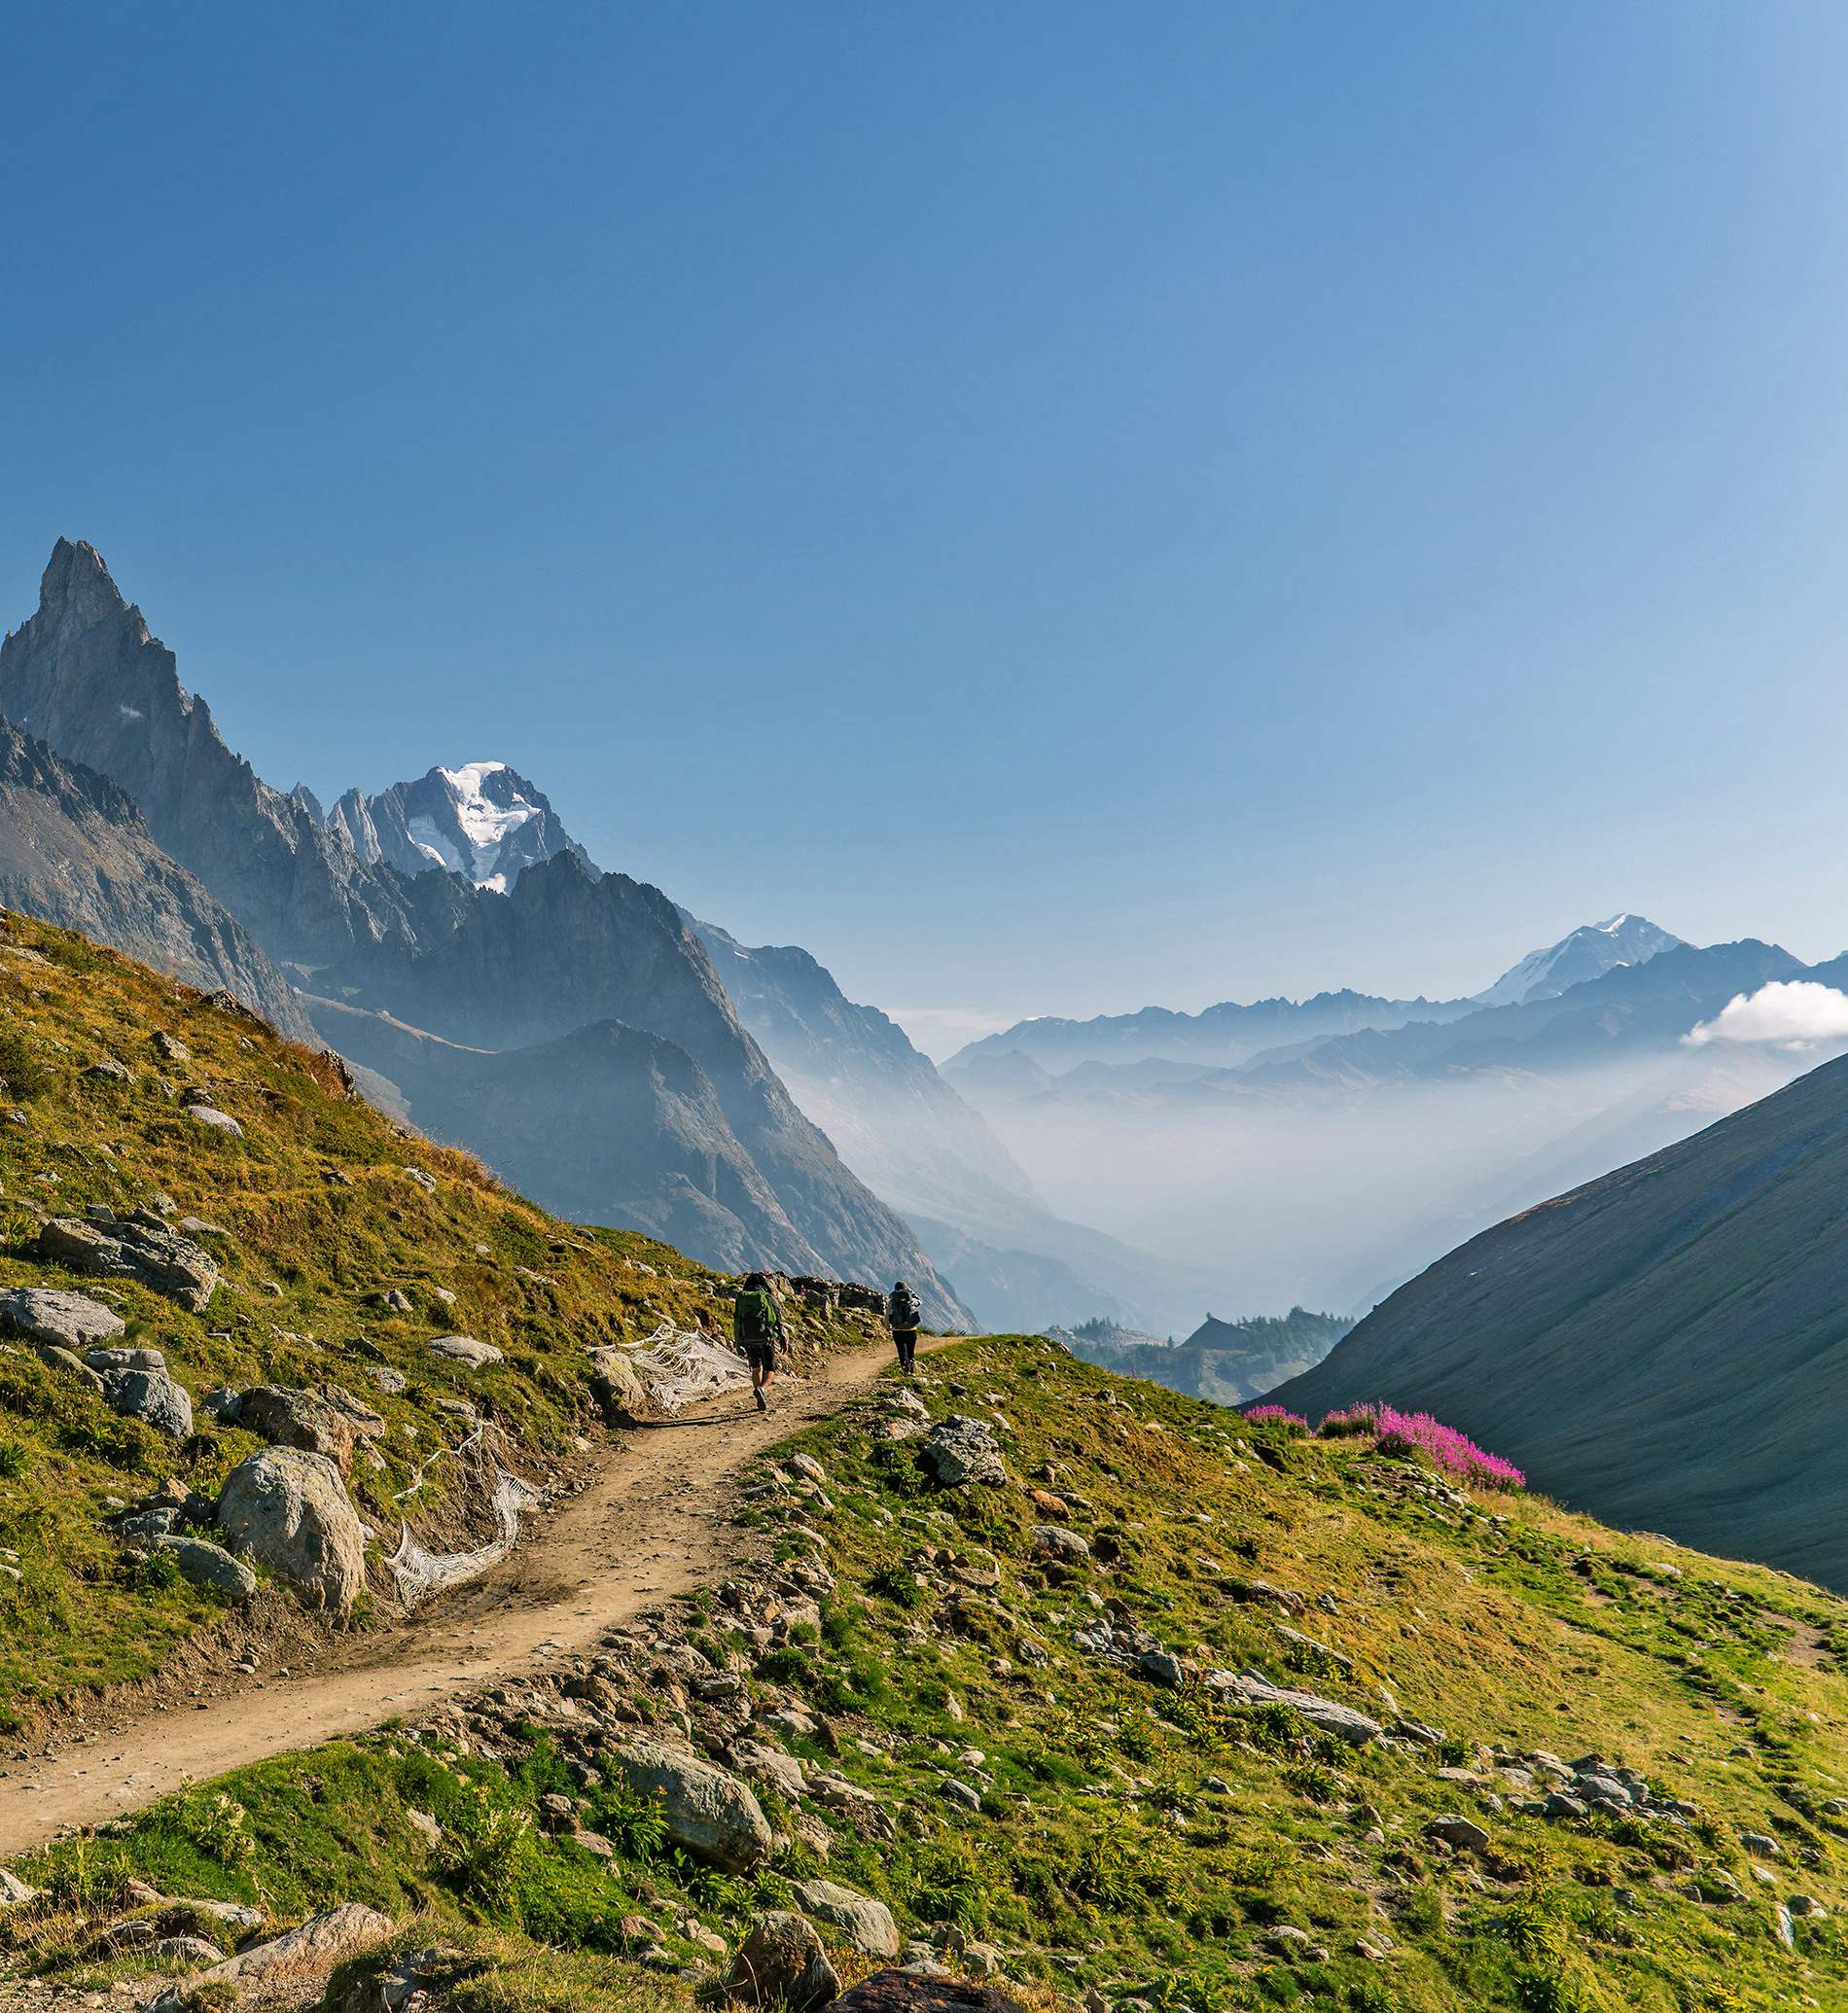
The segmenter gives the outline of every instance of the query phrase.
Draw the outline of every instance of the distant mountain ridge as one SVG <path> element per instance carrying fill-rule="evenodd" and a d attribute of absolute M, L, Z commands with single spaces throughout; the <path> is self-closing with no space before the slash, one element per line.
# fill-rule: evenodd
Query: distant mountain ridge
<path fill-rule="evenodd" d="M 873 1281 L 911 1280 L 933 1323 L 963 1327 L 970 1319 L 906 1225 L 855 1177 L 788 1096 L 731 1008 L 704 948 L 660 893 L 620 875 L 597 876 L 531 787 L 497 764 L 476 764 L 384 794 L 413 842 L 422 817 L 441 839 L 442 796 L 484 884 L 434 864 L 412 874 L 386 860 L 377 816 L 367 810 L 382 857 L 363 860 L 342 825 L 324 820 L 310 793 L 274 791 L 225 745 L 203 701 L 180 686 L 176 661 L 120 594 L 94 548 L 60 539 L 43 579 L 39 611 L 0 647 L 0 710 L 31 724 L 62 757 L 110 776 L 141 809 L 157 845 L 192 872 L 309 996 L 317 1026 L 373 1070 L 382 1054 L 424 1058 L 402 1101 L 421 1125 L 420 1096 L 444 1114 L 431 1128 L 498 1165 L 537 1129 L 554 1142 L 561 1185 L 568 1161 L 574 1211 L 652 1232 L 667 1213 L 720 1239 L 703 1251 L 689 1230 L 692 1256 L 760 1248 L 767 1261 Z M 603 1137 L 586 1136 L 612 1098 L 654 1116 Z M 553 848 L 499 891 L 507 845 Z M 532 1049 L 524 1064 L 458 1060 L 466 1048 L 500 1055 Z M 467 1068 L 480 1077 L 479 1096 L 456 1096 L 453 1074 Z M 655 1042 L 594 1038 L 613 1019 Z M 537 1201 L 549 1200 L 548 1162 L 531 1160 Z M 762 1181 L 737 1179 L 740 1152 Z M 404 1047 L 406 1028 L 436 1045 Z M 582 1094 L 587 1069 L 599 1093 Z"/>

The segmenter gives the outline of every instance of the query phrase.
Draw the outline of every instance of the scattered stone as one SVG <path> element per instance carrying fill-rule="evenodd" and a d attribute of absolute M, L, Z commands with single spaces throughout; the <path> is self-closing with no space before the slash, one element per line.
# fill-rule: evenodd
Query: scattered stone
<path fill-rule="evenodd" d="M 786 1797 L 793 1799 L 805 1794 L 806 1783 L 801 1762 L 779 1748 L 747 1739 L 732 1741 L 728 1752 L 733 1766 L 742 1777 L 775 1788 Z"/>
<path fill-rule="evenodd" d="M 256 1575 L 248 1566 L 218 1545 L 202 1539 L 165 1535 L 156 1540 L 158 1549 L 171 1552 L 181 1572 L 190 1583 L 242 1599 L 249 1599 L 257 1589 Z"/>
<path fill-rule="evenodd" d="M 42 1226 L 35 1245 L 39 1258 L 89 1276 L 138 1280 L 173 1299 L 190 1312 L 203 1313 L 219 1279 L 215 1261 L 202 1247 L 153 1220 L 146 1222 L 113 1222 L 107 1228 L 77 1218 L 53 1218 Z"/>
<path fill-rule="evenodd" d="M 218 1520 L 232 1551 L 247 1552 L 296 1587 L 308 1606 L 343 1613 L 364 1586 L 364 1532 L 333 1461 L 296 1448 L 272 1447 L 249 1456 L 228 1477 L 219 1500 Z"/>
<path fill-rule="evenodd" d="M 821 1463 L 806 1453 L 800 1452 L 787 1458 L 784 1465 L 793 1473 L 819 1486 L 825 1485 L 827 1479 L 826 1470 Z"/>
<path fill-rule="evenodd" d="M 150 1947 L 147 1954 L 168 1965 L 216 1964 L 224 1959 L 224 1952 L 217 1946 L 195 1934 L 157 1939 Z"/>
<path fill-rule="evenodd" d="M 9 1328 L 31 1339 L 76 1352 L 84 1352 L 124 1333 L 125 1324 L 117 1313 L 84 1293 L 42 1289 L 21 1289 L 0 1295 L 0 1317 Z"/>
<path fill-rule="evenodd" d="M 86 1077 L 99 1081 L 120 1084 L 131 1084 L 134 1080 L 133 1073 L 115 1058 L 106 1056 L 87 1067 L 84 1073 Z"/>
<path fill-rule="evenodd" d="M 185 1107 L 186 1114 L 199 1124 L 232 1137 L 242 1138 L 245 1132 L 240 1122 L 229 1114 L 209 1105 L 196 1104 Z"/>
<path fill-rule="evenodd" d="M 193 1238 L 207 1237 L 225 1239 L 230 1239 L 233 1236 L 230 1229 L 195 1216 L 185 1216 L 178 1218 L 177 1227 Z"/>
<path fill-rule="evenodd" d="M 381 1304 L 391 1311 L 407 1315 L 411 1314 L 415 1309 L 409 1295 L 399 1289 L 394 1288 L 386 1290 L 380 1296 Z"/>
<path fill-rule="evenodd" d="M 837 1999 L 840 1982 L 824 1953 L 818 1933 L 802 1916 L 789 1911 L 767 1911 L 752 1918 L 730 1972 L 729 1989 L 733 1997 L 748 2004 L 785 2006 L 789 2013 L 818 2013 L 818 2009 Z"/>
<path fill-rule="evenodd" d="M 441 1842 L 443 1835 L 443 1828 L 435 1817 L 407 1805 L 405 1816 L 408 1822 L 433 1846 Z"/>
<path fill-rule="evenodd" d="M 447 1335 L 432 1339 L 426 1346 L 429 1352 L 446 1360 L 460 1362 L 471 1367 L 480 1367 L 503 1360 L 503 1352 L 495 1346 L 468 1336 Z"/>
<path fill-rule="evenodd" d="M 822 1880 L 792 1883 L 792 1890 L 804 1913 L 838 1931 L 840 1941 L 864 1956 L 889 1959 L 901 1956 L 904 1945 L 887 1904 L 832 1882 Z"/>
<path fill-rule="evenodd" d="M 100 1373 L 125 1369 L 166 1371 L 167 1365 L 163 1353 L 156 1349 L 102 1348 L 89 1350 L 85 1359 L 89 1368 Z"/>
<path fill-rule="evenodd" d="M 1050 1557 L 1087 1566 L 1091 1563 L 1091 1545 L 1081 1534 L 1059 1525 L 1042 1525 L 1033 1527 L 1031 1534 L 1034 1551 L 1042 1557 Z"/>
<path fill-rule="evenodd" d="M 621 1350 L 601 1346 L 587 1352 L 595 1372 L 592 1387 L 593 1393 L 606 1410 L 621 1410 L 635 1415 L 649 1403 L 646 1389 L 631 1360 Z"/>
<path fill-rule="evenodd" d="M 658 1798 L 669 1842 L 731 1874 L 744 1873 L 755 1866 L 771 1851 L 772 1829 L 748 1786 L 726 1771 L 687 1750 L 636 1739 L 611 1749 L 610 1759 L 635 1793 Z"/>
<path fill-rule="evenodd" d="M 178 2006 L 187 1996 L 218 1983 L 245 1985 L 261 1980 L 280 1981 L 324 1975 L 354 1953 L 390 1935 L 390 1920 L 362 1904 L 348 1903 L 313 1917 L 292 1931 L 240 1953 L 187 1980 L 186 1993 L 172 1992 L 154 2003 L 161 2008 Z"/>
<path fill-rule="evenodd" d="M 194 1429 L 191 1395 L 161 1368 L 158 1369 L 124 1369 L 103 1373 L 103 1383 L 109 1403 L 119 1414 L 138 1418 L 155 1430 L 180 1441 L 188 1437 Z"/>
<path fill-rule="evenodd" d="M 424 1169 L 413 1165 L 407 1165 L 404 1171 L 407 1178 L 428 1193 L 435 1193 L 438 1185 L 436 1178 Z"/>
<path fill-rule="evenodd" d="M 42 1342 L 34 1344 L 34 1352 L 45 1366 L 73 1378 L 97 1396 L 106 1396 L 106 1389 L 102 1377 L 90 1368 L 68 1349 Z"/>
<path fill-rule="evenodd" d="M 404 1373 L 391 1366 L 372 1366 L 370 1373 L 373 1379 L 383 1392 L 393 1395 L 401 1394 L 408 1388 L 408 1379 Z"/>
<path fill-rule="evenodd" d="M 964 1487 L 977 1484 L 1002 1485 L 1009 1479 L 991 1427 L 987 1423 L 953 1413 L 933 1428 L 926 1443 L 927 1457 L 939 1481 L 948 1487 Z"/>
<path fill-rule="evenodd" d="M 1750 1831 L 1742 1831 L 1739 1835 L 1741 1845 L 1747 1853 L 1759 1857 L 1773 1858 L 1783 1856 L 1783 1848 L 1777 1840 L 1767 1835 Z"/>
<path fill-rule="evenodd" d="M 1424 1827 L 1427 1834 L 1460 1850 L 1479 1852 L 1489 1844 L 1489 1834 L 1482 1826 L 1461 1815 L 1446 1814 L 1431 1819 Z"/>
<path fill-rule="evenodd" d="M 0 1867 L 0 1907 L 9 1907 L 37 1898 L 39 1890 L 23 1882 L 4 1867 Z"/>
<path fill-rule="evenodd" d="M 969 1784 L 955 1778 L 945 1777 L 938 1784 L 938 1793 L 945 1800 L 973 1813 L 980 1813 L 980 1793 Z"/>

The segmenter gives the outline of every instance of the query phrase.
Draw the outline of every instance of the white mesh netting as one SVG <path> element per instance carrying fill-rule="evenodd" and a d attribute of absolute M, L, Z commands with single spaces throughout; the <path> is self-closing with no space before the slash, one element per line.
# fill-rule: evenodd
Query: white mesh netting
<path fill-rule="evenodd" d="M 494 1464 L 495 1484 L 490 1501 L 499 1535 L 485 1545 L 467 1551 L 444 1555 L 431 1554 L 411 1536 L 408 1524 L 401 1524 L 400 1545 L 388 1561 L 402 1604 L 407 1612 L 435 1592 L 463 1583 L 490 1569 L 511 1552 L 518 1536 L 520 1510 L 543 1500 L 543 1494 Z M 480 1430 L 453 1452 L 458 1454 L 480 1439 Z"/>
<path fill-rule="evenodd" d="M 750 1387 L 750 1373 L 744 1361 L 733 1350 L 695 1330 L 680 1330 L 665 1323 L 641 1343 L 623 1345 L 651 1398 L 664 1411 L 672 1413 L 697 1398 Z"/>

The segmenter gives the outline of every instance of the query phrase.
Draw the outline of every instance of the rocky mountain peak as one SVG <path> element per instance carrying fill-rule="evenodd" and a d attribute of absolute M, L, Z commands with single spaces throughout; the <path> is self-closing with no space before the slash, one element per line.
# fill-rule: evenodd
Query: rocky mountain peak
<path fill-rule="evenodd" d="M 388 865 L 413 876 L 437 868 L 462 875 L 476 886 L 504 894 L 523 868 L 566 853 L 595 871 L 586 852 L 564 829 L 544 793 L 503 761 L 482 760 L 448 768 L 436 766 L 415 782 L 401 782 L 373 796 L 350 789 L 337 803 L 327 822 L 347 838 L 360 861 Z"/>

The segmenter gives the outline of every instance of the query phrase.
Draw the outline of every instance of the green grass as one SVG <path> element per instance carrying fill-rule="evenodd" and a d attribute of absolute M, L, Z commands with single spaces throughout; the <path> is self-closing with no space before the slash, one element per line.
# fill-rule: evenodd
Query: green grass
<path fill-rule="evenodd" d="M 955 1494 L 926 1480 L 913 1442 L 877 1441 L 851 1412 L 791 1442 L 824 1462 L 833 1507 L 792 1497 L 754 1509 L 749 1542 L 772 1542 L 797 1508 L 823 1532 L 838 1587 L 813 1639 L 758 1653 L 708 1596 L 682 1605 L 685 1632 L 711 1655 L 749 1654 L 755 1694 L 801 1699 L 829 1714 L 826 1734 L 789 1747 L 879 1791 L 899 1826 L 889 1842 L 837 1822 L 827 1876 L 885 1898 L 913 1935 L 948 1922 L 1004 1949 L 1008 1973 L 1040 2004 L 1084 1989 L 1207 2010 L 1294 2004 L 1448 2013 L 1469 2009 L 1848 2006 L 1848 1955 L 1835 1914 L 1848 1889 L 1848 1821 L 1823 1809 L 1848 1785 L 1848 1698 L 1832 1653 L 1848 1606 L 1785 1575 L 1618 1534 L 1526 1496 L 1467 1496 L 1357 1441 L 1293 1440 L 1155 1387 L 1115 1381 L 1033 1338 L 985 1338 L 936 1357 L 932 1408 L 1003 1414 L 1013 1487 Z M 622 1915 L 657 1921 L 677 1961 L 711 1960 L 674 1926 L 690 1913 L 734 1946 L 750 1915 L 821 1867 L 774 1795 L 764 1804 L 786 1841 L 755 1880 L 726 1880 L 667 1853 L 623 1791 L 579 1788 L 549 1730 L 530 1723 L 489 1763 L 439 1728 L 403 1727 L 248 1769 L 208 1787 L 244 1811 L 234 1827 L 201 1790 L 20 1865 L 56 1902 L 2 1920 L 24 1960 L 75 1981 L 122 1974 L 86 1963 L 73 1919 L 131 1872 L 171 1890 L 258 1900 L 283 1922 L 338 1900 L 363 1899 L 463 1950 L 472 2006 L 609 2005 L 684 1989 L 642 1973 L 622 1948 Z M 1381 1693 L 1447 1737 L 1440 1750 L 1353 1749 L 1316 1735 L 1289 1709 L 1224 1709 L 1197 1686 L 1166 1691 L 1075 1650 L 1088 1591 L 1173 1647 L 1392 1716 Z M 1485 1766 L 1496 1744 L 1629 1762 L 1701 1810 L 1692 1826 L 1529 1817 Z M 1123 1563 L 1110 1575 L 1035 1562 L 1026 1483 L 1084 1495 L 1076 1528 L 1118 1537 Z M 537 1800 L 551 1789 L 583 1796 L 585 1822 L 618 1844 L 611 1867 L 541 1833 Z M 1473 1815 L 1491 1834 L 1485 1855 L 1454 1854 L 1424 1835 L 1432 1815 Z M 1795 1890 L 1817 1896 L 1830 1915 L 1795 1921 L 1794 1953 L 1778 1942 L 1774 1903 Z M 1755 1879 L 1742 1833 L 1779 1839 L 1775 1888 Z M 918 1564 L 925 1549 L 1001 1571 L 999 1587 L 967 1587 L 953 1565 Z M 1306 1617 L 1247 1599 L 1257 1578 L 1308 1596 Z M 936 1788 L 945 1771 L 977 1783 L 980 1814 L 957 1810 Z M 1715 1906 L 1692 1898 L 1725 1875 L 1742 1898 Z M 434 1851 L 404 1814 L 434 1816 L 446 1839 Z M 1307 1651 L 1278 1633 L 1283 1620 L 1327 1647 Z M 635 1679 L 627 1692 L 658 1716 L 665 1704 Z M 1381 1819 L 1385 1842 L 1367 1842 L 1361 1805 Z M 1357 1946 L 1384 1936 L 1393 1954 L 1375 1962 Z M 1440 1778 L 1465 1762 L 1479 1782 Z"/>
<path fill-rule="evenodd" d="M 387 1419 L 376 1466 L 357 1455 L 352 1493 L 373 1525 L 394 1535 L 404 1509 L 439 1546 L 480 1522 L 480 1492 L 449 1462 L 438 1462 L 409 1498 L 418 1465 L 461 1435 L 437 1401 L 464 1397 L 512 1437 L 517 1457 L 542 1473 L 597 1425 L 585 1348 L 659 1325 L 724 1325 L 733 1283 L 642 1236 L 559 1222 L 501 1186 L 475 1161 L 405 1132 L 352 1096 L 327 1058 L 80 936 L 0 911 L 0 1110 L 18 1109 L 24 1123 L 0 1122 L 0 1290 L 25 1283 L 96 1289 L 30 1254 L 39 1220 L 103 1203 L 124 1214 L 157 1193 L 231 1234 L 210 1242 L 224 1274 L 206 1313 L 195 1317 L 144 1287 L 109 1283 L 133 1343 L 160 1348 L 195 1402 L 195 1434 L 180 1445 L 115 1414 L 15 1339 L 0 1339 L 0 1547 L 17 1553 L 23 1582 L 0 1574 L 0 1729 L 18 1727 L 41 1701 L 155 1673 L 180 1642 L 222 1619 L 223 1608 L 162 1566 L 127 1563 L 105 1519 L 171 1475 L 210 1491 L 259 1441 L 215 1425 L 195 1401 L 213 1385 L 340 1383 Z M 469 1332 L 505 1350 L 506 1361 L 477 1371 L 431 1357 L 422 1345 L 439 1332 Z M 244 1126 L 242 1140 L 206 1129 L 184 1113 L 186 1093 L 199 1094 Z M 402 1369 L 409 1388 L 390 1395 L 369 1374 L 379 1363 Z M 189 1064 L 161 1060 L 155 1034 L 173 1035 L 193 1053 Z M 86 1074 L 106 1056 L 134 1072 L 128 1085 Z M 828 1331 L 798 1310 L 798 1340 L 819 1345 Z M 393 1288 L 412 1302 L 408 1315 L 381 1304 Z M 406 1169 L 434 1177 L 433 1193 Z"/>

